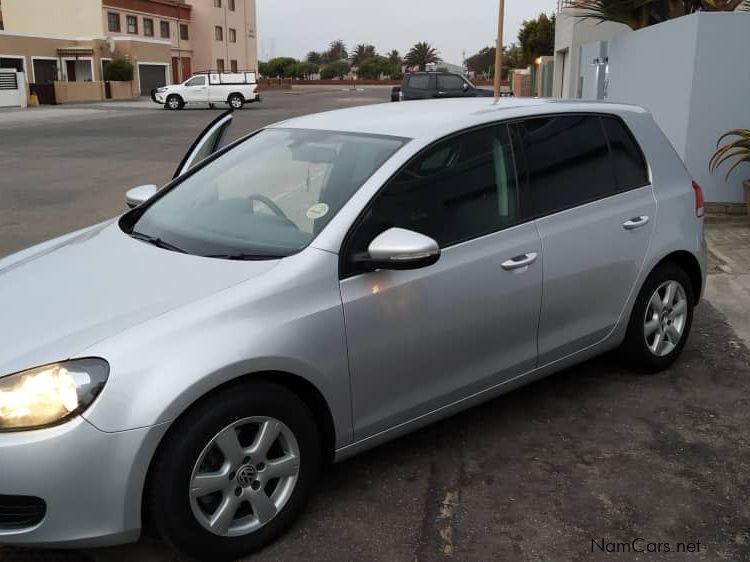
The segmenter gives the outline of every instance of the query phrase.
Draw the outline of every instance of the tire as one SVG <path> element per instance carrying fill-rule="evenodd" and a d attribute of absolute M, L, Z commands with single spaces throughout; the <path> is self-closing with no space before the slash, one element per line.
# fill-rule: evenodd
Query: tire
<path fill-rule="evenodd" d="M 695 301 L 695 292 L 688 275 L 681 267 L 673 263 L 667 263 L 656 268 L 646 280 L 637 298 L 631 314 L 625 339 L 620 349 L 621 355 L 628 366 L 633 370 L 640 373 L 654 373 L 667 369 L 680 355 L 688 338 L 692 324 Z"/>
<path fill-rule="evenodd" d="M 200 403 L 176 422 L 160 447 L 151 470 L 147 495 L 150 519 L 163 540 L 187 556 L 200 560 L 235 560 L 261 549 L 282 534 L 302 512 L 315 484 L 321 465 L 321 442 L 315 419 L 306 404 L 295 394 L 283 387 L 268 382 L 258 382 L 225 388 Z M 249 449 L 264 442 L 259 436 L 263 427 L 279 430 L 278 436 L 265 454 L 261 445 L 256 453 Z M 213 484 L 198 492 L 196 475 L 214 473 Z M 226 519 L 218 516 L 224 504 L 231 505 Z M 231 447 L 231 435 L 236 436 L 241 448 Z M 216 519 L 214 530 L 210 529 L 212 518 Z M 219 486 L 219 491 L 202 494 Z M 271 476 L 276 473 L 287 475 L 280 478 Z M 227 456 L 222 450 L 231 451 Z"/>
<path fill-rule="evenodd" d="M 172 110 L 179 110 L 183 109 L 185 104 L 183 100 L 180 96 L 174 94 L 167 97 L 165 104 L 165 108 Z"/>
<path fill-rule="evenodd" d="M 228 99 L 228 103 L 232 109 L 238 110 L 242 108 L 245 104 L 245 100 L 243 96 L 239 94 L 235 93 L 230 95 Z"/>

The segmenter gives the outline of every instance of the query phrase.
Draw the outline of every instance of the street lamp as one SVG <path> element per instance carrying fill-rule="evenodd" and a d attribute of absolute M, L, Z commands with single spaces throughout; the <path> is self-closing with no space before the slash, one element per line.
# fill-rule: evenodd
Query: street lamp
<path fill-rule="evenodd" d="M 494 85 L 494 96 L 499 98 L 500 94 L 502 64 L 503 34 L 504 20 L 504 0 L 499 0 L 498 34 L 497 38 L 495 64 Z"/>

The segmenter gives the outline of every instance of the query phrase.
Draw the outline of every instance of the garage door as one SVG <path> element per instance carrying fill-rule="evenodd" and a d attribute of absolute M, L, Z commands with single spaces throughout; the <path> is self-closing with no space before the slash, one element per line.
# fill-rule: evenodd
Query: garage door
<path fill-rule="evenodd" d="M 152 90 L 166 85 L 166 66 L 158 65 L 148 65 L 144 64 L 138 66 L 139 76 L 140 82 L 141 96 L 149 96 Z"/>

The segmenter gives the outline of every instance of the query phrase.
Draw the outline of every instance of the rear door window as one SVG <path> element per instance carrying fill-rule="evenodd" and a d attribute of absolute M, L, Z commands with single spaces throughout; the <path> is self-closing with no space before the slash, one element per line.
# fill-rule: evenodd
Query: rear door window
<path fill-rule="evenodd" d="M 592 115 L 562 115 L 527 119 L 513 125 L 518 159 L 519 174 L 532 216 L 542 216 L 616 194 L 618 189 L 608 145 L 600 117 Z"/>
<path fill-rule="evenodd" d="M 408 85 L 409 88 L 423 90 L 428 90 L 430 85 L 430 76 L 426 74 L 420 75 L 414 75 L 409 78 Z"/>
<path fill-rule="evenodd" d="M 614 117 L 603 117 L 602 121 L 609 143 L 619 188 L 622 191 L 644 186 L 649 183 L 649 175 L 644 156 L 631 133 L 619 119 Z"/>

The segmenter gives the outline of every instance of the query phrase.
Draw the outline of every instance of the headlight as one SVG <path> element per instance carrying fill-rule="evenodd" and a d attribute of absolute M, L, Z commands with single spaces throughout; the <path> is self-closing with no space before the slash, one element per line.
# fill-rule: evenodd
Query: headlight
<path fill-rule="evenodd" d="M 166 87 L 160 87 L 156 89 L 156 92 L 161 93 L 168 91 Z"/>
<path fill-rule="evenodd" d="M 88 358 L 62 362 L 32 369 L 0 378 L 0 431 L 17 431 L 58 424 L 82 412 L 92 403 L 103 387 L 109 374 L 109 364 L 102 359 Z"/>

